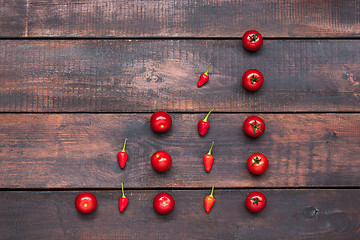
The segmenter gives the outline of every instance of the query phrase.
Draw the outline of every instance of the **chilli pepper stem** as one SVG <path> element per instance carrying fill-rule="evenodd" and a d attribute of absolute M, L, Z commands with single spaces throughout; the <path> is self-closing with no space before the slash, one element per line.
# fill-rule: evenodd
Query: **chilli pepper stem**
<path fill-rule="evenodd" d="M 122 151 L 120 152 L 125 152 L 125 148 L 127 140 L 127 138 L 125 138 L 125 139 Z"/>
<path fill-rule="evenodd" d="M 207 68 L 206 73 L 205 71 L 204 75 L 208 75 L 208 73 L 211 63 L 210 63 Z"/>
<path fill-rule="evenodd" d="M 214 185 L 212 188 L 211 194 L 209 195 L 212 199 L 213 197 Z"/>
<path fill-rule="evenodd" d="M 207 122 L 207 120 L 212 111 L 216 109 L 214 107 L 213 110 L 212 108 L 208 114 L 207 114 L 203 121 L 206 122 Z"/>
<path fill-rule="evenodd" d="M 213 141 L 210 149 L 207 155 L 211 155 L 212 148 L 213 148 L 214 143 Z"/>
<path fill-rule="evenodd" d="M 126 198 L 125 194 L 124 193 L 123 182 L 121 183 L 122 187 L 122 195 L 123 193 L 122 198 Z"/>

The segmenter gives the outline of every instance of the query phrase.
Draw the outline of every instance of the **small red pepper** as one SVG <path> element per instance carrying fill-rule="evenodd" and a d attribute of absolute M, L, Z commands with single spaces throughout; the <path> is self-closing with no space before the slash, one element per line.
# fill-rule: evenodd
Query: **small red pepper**
<path fill-rule="evenodd" d="M 201 136 L 205 135 L 207 132 L 210 126 L 210 124 L 207 120 L 210 114 L 215 108 L 213 108 L 206 116 L 204 119 L 205 120 L 199 120 L 198 125 L 198 131 Z"/>
<path fill-rule="evenodd" d="M 123 169 L 124 168 L 128 158 L 128 153 L 125 152 L 125 145 L 126 147 L 127 138 L 125 138 L 124 146 L 123 147 L 122 151 L 118 153 L 118 159 L 121 169 Z"/>
<path fill-rule="evenodd" d="M 204 160 L 204 164 L 206 172 L 210 172 L 214 161 L 214 157 L 215 156 L 211 155 L 211 153 L 214 143 L 213 141 L 210 149 L 208 153 L 204 155 L 203 160 Z"/>
<path fill-rule="evenodd" d="M 198 87 L 200 87 L 206 83 L 209 79 L 208 73 L 211 63 L 208 65 L 207 71 L 206 72 L 201 74 L 199 79 L 198 82 Z"/>
<path fill-rule="evenodd" d="M 127 197 L 125 196 L 123 187 L 123 183 L 121 183 L 122 185 L 122 194 L 123 194 L 121 198 L 119 200 L 119 208 L 120 212 L 123 212 L 127 206 L 128 205 L 128 201 L 129 201 Z"/>
<path fill-rule="evenodd" d="M 214 185 L 212 188 L 212 191 L 210 195 L 206 196 L 205 201 L 204 199 L 204 204 L 206 212 L 209 213 L 211 209 L 215 202 L 215 198 L 213 197 Z"/>

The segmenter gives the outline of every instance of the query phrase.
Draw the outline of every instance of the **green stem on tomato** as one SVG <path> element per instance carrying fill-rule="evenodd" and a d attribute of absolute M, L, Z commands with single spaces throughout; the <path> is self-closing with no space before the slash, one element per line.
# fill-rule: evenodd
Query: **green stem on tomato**
<path fill-rule="evenodd" d="M 210 149 L 207 155 L 211 155 L 212 148 L 213 148 L 214 143 L 213 141 Z"/>
<path fill-rule="evenodd" d="M 122 198 L 126 198 L 125 194 L 124 193 L 123 182 L 121 183 L 122 187 L 122 195 L 123 193 Z"/>
<path fill-rule="evenodd" d="M 260 32 L 255 33 L 257 34 L 251 36 L 250 38 L 250 42 L 255 41 L 256 41 L 257 37 L 258 39 L 258 33 Z"/>
<path fill-rule="evenodd" d="M 127 138 L 125 138 L 125 140 L 122 151 L 120 152 L 125 152 L 125 145 L 126 147 Z"/>
<path fill-rule="evenodd" d="M 250 166 L 253 166 L 255 164 L 259 164 L 261 160 L 260 157 L 259 159 L 257 155 L 253 160 L 254 160 L 253 164 Z"/>
<path fill-rule="evenodd" d="M 256 134 L 256 130 L 259 130 L 261 134 L 262 132 L 259 127 L 260 126 L 264 123 L 257 124 L 256 120 L 254 120 L 255 123 L 254 124 L 248 123 L 252 126 L 253 126 L 254 133 L 254 137 Z"/>
<path fill-rule="evenodd" d="M 206 116 L 203 121 L 206 122 L 207 122 L 207 120 L 210 114 L 214 109 L 215 111 L 215 108 L 211 109 L 210 111 Z"/>

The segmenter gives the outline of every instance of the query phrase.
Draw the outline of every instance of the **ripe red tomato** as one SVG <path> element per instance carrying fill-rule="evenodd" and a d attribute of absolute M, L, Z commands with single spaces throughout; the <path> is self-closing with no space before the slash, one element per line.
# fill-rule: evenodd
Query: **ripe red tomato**
<path fill-rule="evenodd" d="M 254 30 L 251 30 L 244 33 L 242 40 L 243 45 L 247 50 L 254 51 L 258 50 L 262 45 L 263 44 L 263 40 L 262 36 L 259 32 Z"/>
<path fill-rule="evenodd" d="M 154 169 L 158 171 L 163 172 L 170 168 L 170 167 L 172 163 L 172 159 L 169 153 L 168 153 L 164 151 L 158 151 L 154 153 L 151 158 L 151 163 Z"/>
<path fill-rule="evenodd" d="M 260 153 L 255 153 L 251 155 L 250 156 L 247 161 L 247 166 L 251 173 L 252 172 L 254 174 L 259 175 L 263 173 L 267 170 L 269 164 L 268 161 L 267 157 L 264 154 Z"/>
<path fill-rule="evenodd" d="M 158 111 L 153 114 L 150 120 L 151 127 L 154 131 L 159 132 L 164 132 L 170 129 L 172 122 L 171 116 L 166 112 L 162 111 Z"/>
<path fill-rule="evenodd" d="M 242 79 L 242 83 L 244 87 L 248 90 L 253 91 L 260 89 L 263 84 L 264 79 L 262 73 L 259 71 L 255 69 L 249 69 L 243 74 Z"/>
<path fill-rule="evenodd" d="M 265 208 L 266 204 L 266 199 L 265 195 L 260 192 L 255 192 L 257 191 L 250 193 L 247 197 L 245 203 L 247 208 L 252 212 L 259 212 Z"/>
<path fill-rule="evenodd" d="M 265 124 L 263 120 L 259 117 L 255 116 L 250 116 L 244 121 L 243 128 L 246 134 L 251 137 L 258 137 L 262 135 L 264 133 L 265 129 Z"/>
<path fill-rule="evenodd" d="M 79 194 L 78 194 L 75 200 L 75 206 L 79 212 L 85 213 L 89 213 L 93 212 L 96 208 L 97 204 L 97 200 L 94 194 L 87 192 L 83 192 Z"/>
<path fill-rule="evenodd" d="M 157 194 L 154 199 L 153 202 L 154 209 L 160 214 L 166 214 L 170 213 L 173 209 L 175 205 L 175 201 L 173 197 L 169 194 L 165 192 L 160 192 L 162 193 Z"/>

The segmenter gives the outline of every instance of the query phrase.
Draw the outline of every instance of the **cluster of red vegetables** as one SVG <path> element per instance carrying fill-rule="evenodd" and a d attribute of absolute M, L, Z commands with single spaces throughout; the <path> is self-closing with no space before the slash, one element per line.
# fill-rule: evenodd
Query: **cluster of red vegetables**
<path fill-rule="evenodd" d="M 254 116 L 250 116 L 244 121 L 243 126 L 244 132 L 251 137 L 259 137 L 265 132 L 265 123 L 260 117 Z M 247 161 L 247 168 L 254 174 L 259 175 L 265 172 L 268 167 L 268 159 L 263 153 L 255 153 L 250 155 Z M 156 195 L 153 201 L 154 209 L 161 214 L 167 214 L 171 212 L 175 205 L 174 199 L 169 193 L 163 192 Z M 84 192 L 78 195 L 75 200 L 75 205 L 78 211 L 85 213 L 89 213 L 95 210 L 97 205 L 96 197 L 92 193 Z M 247 90 L 254 91 L 258 90 L 262 86 L 264 79 L 260 71 L 253 69 L 249 69 L 244 74 L 242 78 L 243 85 Z M 164 132 L 170 129 L 172 122 L 171 116 L 167 113 L 163 111 L 158 111 L 152 115 L 150 122 L 151 128 L 157 132 Z M 160 172 L 164 172 L 170 168 L 172 161 L 170 154 L 165 151 L 156 151 L 151 158 L 151 163 L 154 169 Z M 257 51 L 262 45 L 263 39 L 260 33 L 254 30 L 250 30 L 245 33 L 242 39 L 243 44 L 246 49 L 250 51 Z M 245 203 L 248 209 L 253 212 L 258 212 L 264 209 L 266 205 L 266 199 L 265 195 L 259 192 L 252 192 L 246 198 Z M 210 126 L 208 119 L 211 113 L 216 108 L 212 108 L 203 120 L 199 120 L 198 125 L 198 131 L 201 136 L 206 134 Z M 214 157 L 211 153 L 214 143 L 213 141 L 210 150 L 203 158 L 205 171 L 210 172 L 214 161 Z M 122 170 L 125 166 L 128 158 L 128 154 L 125 149 L 127 139 L 125 139 L 124 145 L 122 151 L 118 153 L 118 160 Z M 205 197 L 204 203 L 205 211 L 209 213 L 215 202 L 215 198 L 213 197 L 214 187 L 212 187 L 211 194 Z M 122 182 L 122 196 L 119 200 L 119 207 L 120 213 L 124 211 L 128 204 L 129 200 L 125 195 Z M 210 67 L 210 63 L 206 72 L 201 74 L 197 84 L 199 88 L 209 81 L 208 71 Z"/>

